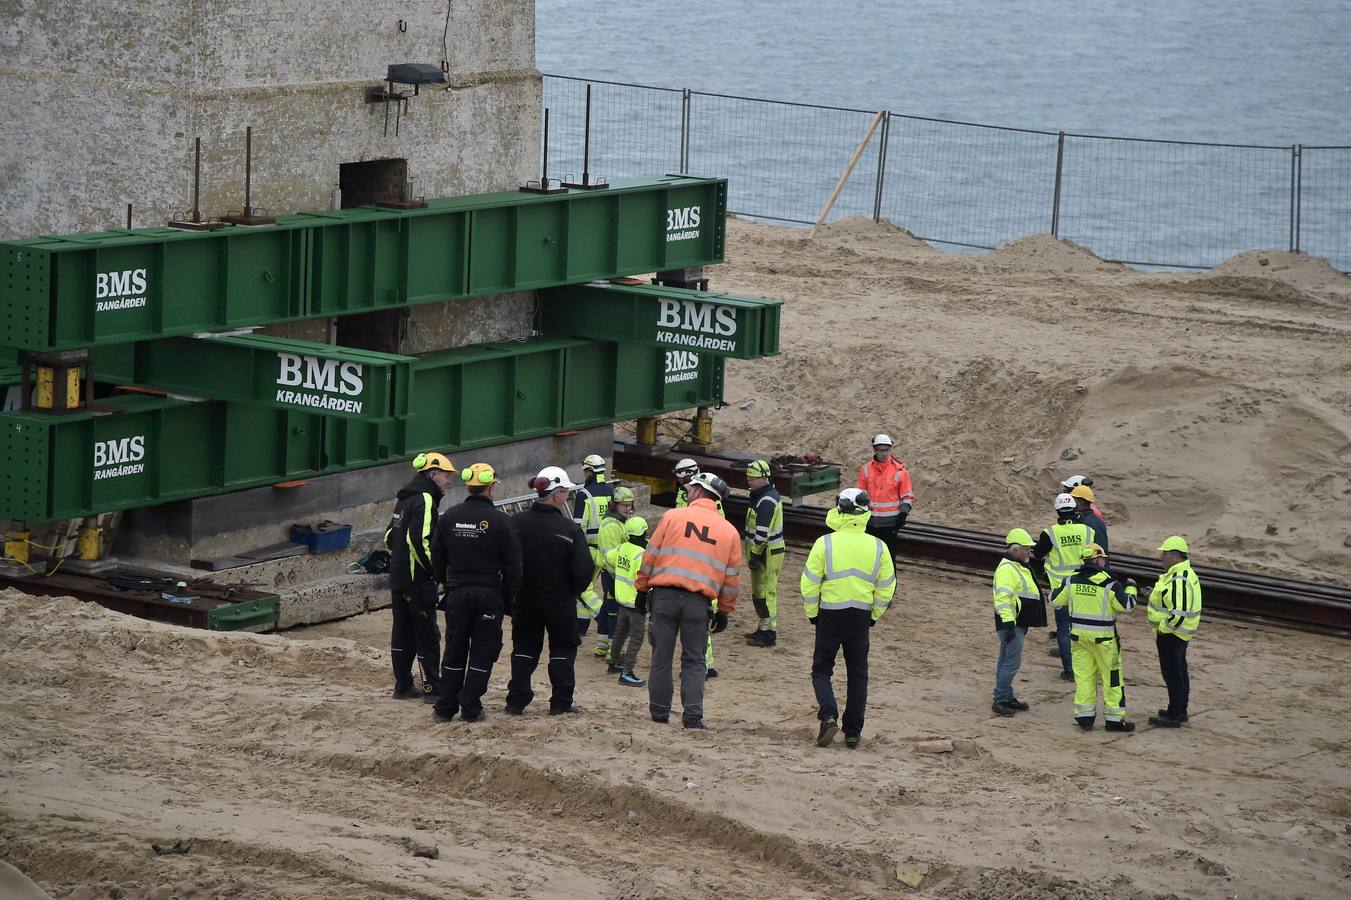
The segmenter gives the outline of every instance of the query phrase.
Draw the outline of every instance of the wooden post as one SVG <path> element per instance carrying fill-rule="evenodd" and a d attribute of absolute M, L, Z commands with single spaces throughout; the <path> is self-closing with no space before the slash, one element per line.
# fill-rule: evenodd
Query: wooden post
<path fill-rule="evenodd" d="M 822 225 L 838 198 L 853 170 L 866 148 L 876 130 L 883 120 L 884 112 L 879 111 L 875 116 L 836 185 L 821 214 L 810 232 L 809 237 L 814 237 L 818 229 Z"/>

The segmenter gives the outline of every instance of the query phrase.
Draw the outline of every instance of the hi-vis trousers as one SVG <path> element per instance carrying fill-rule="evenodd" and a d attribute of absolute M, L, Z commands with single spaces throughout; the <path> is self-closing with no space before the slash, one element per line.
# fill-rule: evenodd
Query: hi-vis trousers
<path fill-rule="evenodd" d="M 1119 645 L 1116 636 L 1093 637 L 1080 634 L 1071 634 L 1071 660 L 1075 683 L 1074 716 L 1077 721 L 1090 723 L 1095 720 L 1097 708 L 1097 684 L 1101 681 L 1104 707 L 1104 720 L 1108 722 L 1122 722 L 1126 717 L 1124 682 L 1122 677 Z"/>

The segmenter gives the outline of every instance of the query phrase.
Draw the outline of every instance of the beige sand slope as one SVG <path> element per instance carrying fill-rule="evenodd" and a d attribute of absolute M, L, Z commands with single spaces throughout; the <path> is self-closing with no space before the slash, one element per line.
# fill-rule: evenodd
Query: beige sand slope
<path fill-rule="evenodd" d="M 73 601 L 0 594 L 0 854 L 57 898 L 398 898 L 491 897 L 708 898 L 920 896 L 942 898 L 1344 897 L 1351 870 L 1351 742 L 1344 713 L 1351 699 L 1351 659 L 1346 642 L 1207 621 L 1193 650 L 1194 718 L 1183 730 L 1080 734 L 1070 721 L 1070 694 L 1038 637 L 1030 641 L 1018 691 L 1034 708 L 1012 720 L 994 719 L 988 709 L 994 643 L 988 586 L 983 581 L 901 572 L 902 602 L 873 632 L 871 703 L 863 748 L 818 750 L 808 678 L 811 633 L 791 586 L 784 591 L 781 645 L 769 651 L 737 646 L 750 615 L 742 608 L 718 650 L 723 676 L 709 685 L 706 733 L 649 722 L 644 691 L 620 687 L 593 658 L 579 659 L 579 718 L 501 715 L 505 671 L 493 673 L 485 724 L 433 726 L 426 706 L 388 699 L 388 612 L 282 635 L 222 635 L 147 623 Z M 1164 699 L 1143 621 L 1123 622 L 1129 705 L 1141 722 Z M 955 737 L 955 754 L 917 754 L 918 738 Z M 190 846 L 188 854 L 156 856 L 151 844 Z M 784 585 L 801 569 L 802 552 L 791 552 Z"/>
<path fill-rule="evenodd" d="M 876 430 L 891 432 L 916 481 L 916 519 L 1000 531 L 1018 524 L 1035 530 L 1053 521 L 1049 503 L 1059 479 L 1078 472 L 1094 475 L 1116 550 L 1151 553 L 1161 537 L 1178 530 L 1192 538 L 1201 561 L 1344 583 L 1351 579 L 1351 280 L 1318 259 L 1281 252 L 1248 252 L 1200 274 L 1142 273 L 1102 261 L 1081 247 L 1043 235 L 1028 236 L 981 256 L 937 252 L 895 227 L 852 218 L 824 228 L 811 240 L 803 231 L 732 221 L 726 263 L 709 273 L 718 290 L 784 299 L 781 357 L 729 364 L 728 408 L 718 414 L 716 430 L 730 445 L 764 451 L 818 452 L 856 468 Z"/>

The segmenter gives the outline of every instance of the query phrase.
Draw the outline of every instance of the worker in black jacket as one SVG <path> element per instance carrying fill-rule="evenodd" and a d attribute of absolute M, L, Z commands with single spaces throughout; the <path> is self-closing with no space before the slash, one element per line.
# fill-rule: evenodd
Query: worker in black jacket
<path fill-rule="evenodd" d="M 512 517 L 511 522 L 521 542 L 525 570 L 514 608 L 512 670 L 506 702 L 506 713 L 520 716 L 535 695 L 530 685 L 547 632 L 550 656 L 547 669 L 552 688 L 549 715 L 581 712 L 572 702 L 575 685 L 574 663 L 580 640 L 576 627 L 576 601 L 593 577 L 594 565 L 583 530 L 570 517 L 569 493 L 576 487 L 560 467 L 546 467 L 531 481 L 539 499 L 527 510 Z"/>
<path fill-rule="evenodd" d="M 487 463 L 475 463 L 460 472 L 469 494 L 463 502 L 447 510 L 439 520 L 432 549 L 432 572 L 445 587 L 446 643 L 434 713 L 436 720 L 449 723 L 458 711 L 463 721 L 472 722 L 483 718 L 482 699 L 501 649 L 503 616 L 512 614 L 512 601 L 521 584 L 522 560 L 520 544 L 507 516 L 493 504 L 494 470 Z"/>
<path fill-rule="evenodd" d="M 393 696 L 397 699 L 419 699 L 439 692 L 440 634 L 436 614 L 438 599 L 437 583 L 433 573 L 431 554 L 438 505 L 456 470 L 444 454 L 434 452 L 419 454 L 412 462 L 417 474 L 406 486 L 398 491 L 393 515 L 384 535 L 384 543 L 390 554 L 389 574 L 392 597 L 391 655 L 395 681 Z M 420 663 L 423 686 L 419 692 L 414 686 L 412 672 L 414 657 Z"/>

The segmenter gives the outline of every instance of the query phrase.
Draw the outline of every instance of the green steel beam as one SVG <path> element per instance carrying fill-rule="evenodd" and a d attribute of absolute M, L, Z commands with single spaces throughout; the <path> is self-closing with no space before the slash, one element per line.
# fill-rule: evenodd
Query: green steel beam
<path fill-rule="evenodd" d="M 284 409 L 325 412 L 331 415 L 363 419 L 379 419 L 407 416 L 414 358 L 263 335 L 225 337 L 173 338 L 135 344 L 133 381 L 138 385 L 211 399 L 253 402 Z"/>
<path fill-rule="evenodd" d="M 418 384 L 407 418 L 367 421 L 245 402 L 120 395 L 97 401 L 98 411 L 65 415 L 13 412 L 0 414 L 0 517 L 39 523 L 219 493 L 387 463 L 430 449 L 458 452 L 631 418 L 717 404 L 723 397 L 723 359 L 702 354 L 584 339 L 546 338 L 525 342 L 465 348 L 419 357 L 412 363 Z"/>
<path fill-rule="evenodd" d="M 76 349 L 323 316 L 334 316 L 722 262 L 724 254 L 727 187 L 725 179 L 668 176 L 615 183 L 606 191 L 551 194 L 504 192 L 434 200 L 417 210 L 359 209 L 281 216 L 275 225 L 191 232 L 166 227 L 0 242 L 0 320 L 6 323 L 3 346 L 28 350 Z"/>
<path fill-rule="evenodd" d="M 778 354 L 781 302 L 654 285 L 601 284 L 558 287 L 541 293 L 540 319 L 542 331 L 616 341 L 637 342 L 673 349 L 688 349 L 719 356 L 750 359 Z"/>

